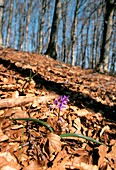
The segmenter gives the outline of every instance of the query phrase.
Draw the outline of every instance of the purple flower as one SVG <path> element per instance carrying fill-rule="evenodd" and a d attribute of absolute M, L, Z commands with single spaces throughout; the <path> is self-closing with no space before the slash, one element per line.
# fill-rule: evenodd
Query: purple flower
<path fill-rule="evenodd" d="M 63 108 L 66 108 L 66 106 L 69 101 L 69 97 L 64 95 L 62 96 L 61 96 L 56 100 L 54 101 L 54 105 L 55 104 L 58 109 L 59 107 L 59 111 L 62 111 Z"/>

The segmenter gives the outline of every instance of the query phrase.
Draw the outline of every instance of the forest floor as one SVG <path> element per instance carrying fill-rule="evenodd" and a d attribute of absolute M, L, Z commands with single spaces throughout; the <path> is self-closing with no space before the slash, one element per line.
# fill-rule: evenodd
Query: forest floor
<path fill-rule="evenodd" d="M 47 56 L 13 50 L 14 49 L 0 47 L 0 170 L 34 170 L 32 169 L 41 170 L 85 170 L 116 170 L 116 112 L 115 108 L 116 104 L 116 77 L 97 73 L 90 69 L 86 70 L 56 61 L 55 61 Z M 59 114 L 59 110 L 54 105 L 54 100 L 59 98 L 62 94 L 69 97 L 69 101 L 66 107 Z M 92 138 L 104 144 L 100 144 L 78 137 L 61 137 L 60 135 L 67 133 L 74 133 Z M 28 117 L 37 119 L 46 122 L 48 126 L 33 121 L 13 120 L 16 118 L 30 118 Z M 49 125 L 53 129 L 53 133 L 49 127 Z"/>

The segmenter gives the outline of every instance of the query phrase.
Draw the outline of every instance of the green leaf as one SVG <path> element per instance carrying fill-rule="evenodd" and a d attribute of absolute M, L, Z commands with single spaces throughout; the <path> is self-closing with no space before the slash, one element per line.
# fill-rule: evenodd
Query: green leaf
<path fill-rule="evenodd" d="M 85 139 L 98 144 L 102 145 L 103 143 L 96 140 L 90 137 L 85 136 L 80 134 L 72 133 L 67 133 L 59 135 L 61 138 L 70 137 L 76 137 Z"/>
<path fill-rule="evenodd" d="M 28 121 L 32 121 L 38 123 L 47 127 L 50 131 L 51 132 L 53 132 L 53 129 L 45 122 L 41 120 L 32 118 L 15 118 L 12 120 L 19 120 Z"/>

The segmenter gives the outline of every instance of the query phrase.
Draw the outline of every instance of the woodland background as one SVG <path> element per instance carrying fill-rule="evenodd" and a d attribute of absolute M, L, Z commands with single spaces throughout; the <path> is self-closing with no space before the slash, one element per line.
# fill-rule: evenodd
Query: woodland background
<path fill-rule="evenodd" d="M 113 74 L 116 72 L 115 65 L 116 67 L 116 7 L 116 1 L 112 0 L 100 0 L 96 1 L 92 0 L 0 0 L 0 44 L 6 47 L 11 47 L 17 50 L 29 51 L 38 53 L 42 54 L 46 54 L 53 58 L 63 62 L 78 66 L 82 68 L 91 68 L 101 72 L 109 72 Z"/>
<path fill-rule="evenodd" d="M 0 0 L 0 170 L 44 170 L 67 170 L 71 169 L 88 170 L 116 170 L 116 75 L 116 41 L 116 1 L 112 0 L 17 0 Z M 61 107 L 64 107 L 61 112 Z"/>

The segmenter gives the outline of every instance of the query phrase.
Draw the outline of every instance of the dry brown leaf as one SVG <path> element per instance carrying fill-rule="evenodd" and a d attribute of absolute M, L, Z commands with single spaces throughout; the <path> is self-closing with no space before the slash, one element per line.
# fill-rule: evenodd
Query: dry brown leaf
<path fill-rule="evenodd" d="M 9 165 L 5 165 L 7 166 L 2 167 L 0 170 L 18 170 L 16 166 L 16 168 L 14 168 Z"/>
<path fill-rule="evenodd" d="M 1 156 L 5 158 L 7 158 L 5 159 L 9 162 L 14 161 L 12 162 L 17 162 L 16 158 L 9 153 L 11 152 L 2 152 L 4 153 L 0 152 L 0 158 Z"/>
<path fill-rule="evenodd" d="M 74 122 L 73 126 L 78 130 L 80 131 L 82 126 L 80 119 L 81 118 L 76 118 L 74 121 Z"/>
<path fill-rule="evenodd" d="M 4 156 L 0 156 L 0 169 L 5 166 L 6 166 L 8 162 Z"/>
<path fill-rule="evenodd" d="M 108 156 L 106 156 L 109 161 L 110 161 L 113 168 L 116 169 L 116 142 L 112 147 L 111 151 L 106 155 Z"/>
<path fill-rule="evenodd" d="M 112 170 L 112 168 L 108 165 L 106 170 Z"/>
<path fill-rule="evenodd" d="M 69 167 L 73 169 L 79 169 L 79 170 L 98 170 L 99 169 L 96 165 L 89 165 L 87 163 L 84 162 L 81 162 L 81 160 L 79 161 L 79 159 L 76 157 L 74 159 L 72 163 L 72 166 Z M 79 161 L 79 162 L 78 162 Z"/>
<path fill-rule="evenodd" d="M 81 163 L 80 166 L 80 170 L 98 170 L 99 168 L 95 165 L 88 165 L 84 163 Z"/>
<path fill-rule="evenodd" d="M 9 139 L 8 136 L 3 134 L 2 130 L 0 128 L 0 142 L 1 142 L 5 141 Z"/>
<path fill-rule="evenodd" d="M 60 169 L 65 170 L 66 170 L 67 163 L 68 165 L 72 162 L 69 160 L 70 155 L 67 154 L 66 151 L 62 151 L 60 152 L 59 152 L 56 158 L 53 163 L 53 166 L 47 170 L 62 170 Z"/>
<path fill-rule="evenodd" d="M 99 149 L 99 155 L 100 157 L 98 161 L 98 167 L 100 167 L 101 168 L 105 163 L 106 165 L 106 160 L 105 162 L 106 159 L 105 158 L 107 154 L 107 150 L 108 150 L 107 146 L 103 145 L 100 145 L 98 149 Z"/>
<path fill-rule="evenodd" d="M 0 142 L 0 149 L 1 153 L 8 151 L 15 154 L 16 158 L 21 162 L 23 167 L 27 169 L 38 169 L 64 170 L 69 169 L 90 170 L 103 169 L 107 170 L 116 169 L 116 159 L 115 155 L 116 151 L 115 146 L 116 141 L 115 138 L 115 132 L 116 126 L 115 122 L 110 121 L 111 118 L 114 121 L 116 117 L 114 108 L 115 104 L 115 97 L 116 85 L 115 87 L 116 77 L 105 75 L 91 72 L 92 70 L 86 70 L 60 63 L 48 57 L 36 54 L 21 52 L 9 48 L 5 49 L 0 49 L 0 57 L 1 61 L 0 66 L 0 107 L 3 108 L 0 112 L 1 117 L 0 120 L 0 128 L 4 130 L 1 134 L 2 138 L 4 134 L 9 137 L 9 141 Z M 89 145 L 89 141 L 86 144 L 86 140 L 79 138 L 67 138 L 63 141 L 61 147 L 60 141 L 55 135 L 49 139 L 44 135 L 48 133 L 47 127 L 33 123 L 29 123 L 29 130 L 25 125 L 23 130 L 21 128 L 22 121 L 13 122 L 6 118 L 26 117 L 30 116 L 47 122 L 54 130 L 54 132 L 65 131 L 65 132 L 80 133 L 80 130 L 83 135 L 90 136 L 97 140 L 100 140 L 100 135 L 102 136 L 101 140 L 109 144 L 108 149 L 102 147 L 100 148 L 94 144 Z M 58 124 L 57 110 L 50 112 L 49 107 L 53 99 L 57 97 L 52 95 L 51 90 L 58 94 L 67 94 L 71 100 L 69 109 L 66 109 L 62 112 L 61 117 L 62 121 Z M 17 164 L 12 161 L 8 162 L 5 157 L 1 156 L 0 163 L 2 170 L 11 169 L 18 169 Z M 27 71 L 25 76 L 29 77 L 29 70 L 36 74 L 37 80 L 28 82 L 24 88 L 24 96 L 19 96 L 23 93 L 18 94 L 17 90 L 21 92 L 21 90 L 26 81 L 23 72 Z M 93 161 L 94 151 L 98 149 L 99 151 L 99 161 L 100 167 L 92 165 Z M 22 155 L 19 147 L 23 143 Z M 39 157 L 39 167 L 34 160 L 38 160 Z M 7 102 L 5 107 L 3 102 L 3 100 Z M 9 103 L 8 99 L 12 99 L 11 103 Z M 11 66 L 15 65 L 16 70 Z M 7 68 L 4 64 L 5 62 L 8 67 Z M 51 95 L 54 98 L 50 98 Z M 43 100 L 40 100 L 41 96 Z M 29 146 L 29 140 L 31 141 Z M 27 153 L 29 150 L 29 156 Z M 108 118 L 106 121 L 105 117 Z M 19 69 L 16 65 L 20 67 Z M 22 103 L 22 98 L 24 99 Z"/>
<path fill-rule="evenodd" d="M 23 170 L 42 170 L 47 168 L 42 166 L 42 168 L 38 163 L 37 161 L 31 161 L 29 165 L 23 168 Z"/>
<path fill-rule="evenodd" d="M 23 128 L 23 125 L 14 125 L 10 128 L 13 130 L 15 130 Z"/>
<path fill-rule="evenodd" d="M 10 152 L 5 152 L 1 153 L 0 151 L 0 170 L 19 170 L 20 169 L 20 165 L 18 163 L 17 165 L 17 161 L 16 158 L 11 155 Z"/>
<path fill-rule="evenodd" d="M 85 109 L 79 109 L 81 110 L 77 110 L 77 112 L 76 112 L 78 116 L 83 117 L 81 116 L 85 116 L 90 113 L 89 112 L 89 111 Z"/>
<path fill-rule="evenodd" d="M 8 151 L 13 151 L 11 152 L 16 151 L 19 149 L 19 143 L 14 142 L 10 142 L 9 144 L 9 148 L 10 150 Z"/>
<path fill-rule="evenodd" d="M 56 157 L 55 161 L 54 159 L 54 164 L 58 164 L 58 162 L 59 162 L 65 158 L 66 156 L 67 158 L 67 154 L 66 150 L 61 150 L 63 151 L 60 151 Z"/>
<path fill-rule="evenodd" d="M 12 98 L 18 98 L 19 94 L 19 93 L 20 92 L 16 91 L 12 93 Z"/>
<path fill-rule="evenodd" d="M 0 116 L 3 116 L 4 114 L 4 110 L 0 110 Z"/>
<path fill-rule="evenodd" d="M 47 137 L 47 138 L 49 142 L 49 150 L 50 154 L 53 154 L 54 152 L 58 153 L 57 152 L 61 151 L 61 141 L 60 140 L 61 138 L 57 135 L 53 133 L 50 133 Z"/>
<path fill-rule="evenodd" d="M 100 138 L 105 131 L 106 131 L 106 132 L 110 130 L 110 128 L 107 124 L 107 126 L 104 126 L 101 131 L 100 134 Z"/>

